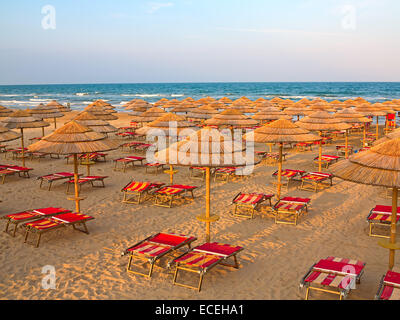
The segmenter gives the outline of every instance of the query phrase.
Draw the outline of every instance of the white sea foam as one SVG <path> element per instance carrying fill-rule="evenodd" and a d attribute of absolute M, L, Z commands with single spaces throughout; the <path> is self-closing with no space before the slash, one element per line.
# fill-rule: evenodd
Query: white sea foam
<path fill-rule="evenodd" d="M 89 95 L 89 93 L 75 93 L 76 96 L 82 96 Z"/>

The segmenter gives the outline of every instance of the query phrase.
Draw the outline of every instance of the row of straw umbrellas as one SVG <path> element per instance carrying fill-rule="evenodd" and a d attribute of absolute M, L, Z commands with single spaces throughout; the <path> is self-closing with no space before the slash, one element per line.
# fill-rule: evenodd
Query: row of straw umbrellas
<path fill-rule="evenodd" d="M 244 154 L 246 149 L 229 135 L 224 135 L 218 130 L 208 126 L 190 135 L 183 140 L 170 144 L 168 148 L 160 151 L 156 154 L 156 158 L 161 162 L 172 165 L 185 166 L 201 166 L 206 167 L 206 213 L 197 218 L 206 223 L 206 239 L 210 241 L 210 224 L 220 218 L 210 213 L 210 168 L 217 167 L 237 167 L 257 164 L 259 160 L 255 156 L 248 160 Z M 387 141 L 380 144 L 368 151 L 351 156 L 348 160 L 341 161 L 331 169 L 335 175 L 346 180 L 383 186 L 393 188 L 393 200 L 394 214 L 397 214 L 397 195 L 400 152 L 397 151 L 400 146 L 400 139 L 389 137 Z M 90 128 L 73 120 L 37 142 L 28 147 L 29 151 L 36 152 L 59 154 L 74 154 L 74 162 L 75 196 L 69 199 L 76 201 L 76 212 L 80 211 L 80 199 L 77 183 L 78 177 L 77 158 L 78 154 L 112 150 L 119 147 L 119 143 L 108 139 L 106 134 L 97 132 Z M 283 144 L 288 142 L 321 141 L 321 136 L 313 135 L 310 131 L 319 132 L 327 130 L 347 130 L 350 126 L 325 111 L 318 111 L 312 116 L 306 117 L 295 123 L 283 118 L 261 127 L 245 135 L 245 139 L 265 143 L 278 143 L 280 152 L 278 174 L 278 199 L 280 195 L 282 162 L 282 150 Z M 232 116 L 235 124 L 240 126 L 240 122 L 244 114 L 229 109 L 213 117 L 213 121 L 206 125 L 214 125 L 219 128 L 225 124 L 222 118 L 217 116 L 223 114 Z M 395 243 L 396 233 L 395 224 L 397 219 L 392 219 L 391 238 L 388 243 L 381 242 L 381 245 L 390 250 L 390 269 L 394 263 L 394 252 L 399 246 Z M 166 129 L 171 121 L 185 123 L 180 126 L 179 130 L 190 127 L 190 123 L 173 117 L 167 112 L 164 119 L 159 120 L 159 128 Z M 96 109 L 101 113 L 105 110 L 92 105 L 91 108 Z M 14 135 L 10 140 L 19 138 L 18 133 Z M 380 178 L 371 182 L 372 176 Z M 11 133 L 6 131 L 0 133 L 5 135 Z M 321 124 L 318 119 L 326 119 Z M 214 148 L 217 141 L 218 149 Z"/>

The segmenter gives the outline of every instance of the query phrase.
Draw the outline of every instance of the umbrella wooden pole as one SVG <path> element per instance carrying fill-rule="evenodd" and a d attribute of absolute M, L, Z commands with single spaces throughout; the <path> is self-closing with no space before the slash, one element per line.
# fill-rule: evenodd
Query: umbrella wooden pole
<path fill-rule="evenodd" d="M 169 171 L 170 175 L 170 183 L 173 184 L 173 176 L 174 174 L 173 167 L 174 166 L 170 165 L 170 173 Z"/>
<path fill-rule="evenodd" d="M 56 130 L 57 126 L 57 122 L 55 117 L 54 119 L 54 127 Z"/>
<path fill-rule="evenodd" d="M 376 119 L 376 140 L 378 140 L 379 136 L 379 123 L 378 125 L 379 116 L 377 116 Z"/>
<path fill-rule="evenodd" d="M 210 169 L 208 166 L 206 169 L 206 221 L 206 242 L 210 242 Z"/>
<path fill-rule="evenodd" d="M 319 160 L 318 158 L 319 172 L 323 171 L 322 170 L 322 140 L 320 140 L 319 143 Z M 319 136 L 321 136 L 322 132 L 321 134 L 321 130 L 319 133 Z"/>
<path fill-rule="evenodd" d="M 398 191 L 397 187 L 393 188 L 392 201 L 392 207 L 391 226 L 390 244 L 395 244 L 396 242 L 396 230 L 397 212 L 398 192 Z M 390 249 L 389 258 L 389 269 L 392 270 L 394 266 L 395 256 L 395 249 Z"/>
<path fill-rule="evenodd" d="M 79 180 L 78 173 L 78 159 L 77 154 L 74 154 L 74 182 L 75 194 L 76 212 L 79 213 L 80 211 L 80 204 L 79 193 L 78 178 Z"/>
<path fill-rule="evenodd" d="M 366 137 L 366 123 L 364 123 L 363 130 L 363 147 L 362 145 L 363 149 L 365 147 Z"/>
<path fill-rule="evenodd" d="M 282 161 L 283 147 L 283 143 L 280 143 L 279 146 L 279 155 L 278 172 L 278 177 L 277 192 L 277 196 L 278 200 L 280 200 L 281 194 L 281 185 L 282 167 Z"/>
<path fill-rule="evenodd" d="M 346 132 L 345 135 L 345 159 L 348 159 L 348 130 L 344 131 Z"/>
<path fill-rule="evenodd" d="M 21 140 L 22 156 L 22 166 L 25 167 L 25 156 L 24 143 L 23 128 L 20 128 L 21 136 Z"/>
<path fill-rule="evenodd" d="M 42 137 L 46 136 L 45 135 L 45 131 L 43 126 L 42 128 Z"/>

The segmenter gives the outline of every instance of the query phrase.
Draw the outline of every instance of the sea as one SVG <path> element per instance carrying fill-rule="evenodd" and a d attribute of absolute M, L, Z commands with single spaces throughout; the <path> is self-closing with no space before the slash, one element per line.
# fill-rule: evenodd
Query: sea
<path fill-rule="evenodd" d="M 335 100 L 345 100 L 361 97 L 371 102 L 382 102 L 394 99 L 400 99 L 400 82 L 264 82 L 238 82 L 216 83 L 149 83 L 93 84 L 58 84 L 36 85 L 0 85 L 0 105 L 16 109 L 33 108 L 41 103 L 45 104 L 52 100 L 56 100 L 62 104 L 69 104 L 72 110 L 81 110 L 96 99 L 101 99 L 116 107 L 116 111 L 123 111 L 122 105 L 133 99 L 142 99 L 152 103 L 162 98 L 181 100 L 190 97 L 197 99 L 208 96 L 218 99 L 225 96 L 233 100 L 245 96 L 253 100 L 260 98 L 270 99 L 277 97 L 284 99 L 291 99 L 295 101 L 305 98 L 311 99 L 320 98 L 330 101 Z"/>

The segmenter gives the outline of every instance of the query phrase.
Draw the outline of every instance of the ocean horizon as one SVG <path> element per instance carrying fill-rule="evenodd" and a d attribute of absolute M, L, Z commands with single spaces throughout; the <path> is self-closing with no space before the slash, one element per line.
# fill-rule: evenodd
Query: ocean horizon
<path fill-rule="evenodd" d="M 254 100 L 260 98 L 270 99 L 277 97 L 296 101 L 305 98 L 310 99 L 321 98 L 328 101 L 353 99 L 361 97 L 371 102 L 382 102 L 400 98 L 400 82 L 174 82 L 162 83 L 120 83 L 56 84 L 3 85 L 0 85 L 0 105 L 7 107 L 21 109 L 34 107 L 41 103 L 45 104 L 53 99 L 63 104 L 69 103 L 72 110 L 81 110 L 95 100 L 102 99 L 116 107 L 117 111 L 123 111 L 122 105 L 133 99 L 138 98 L 154 103 L 162 98 L 181 100 L 190 97 L 197 99 L 208 96 L 218 99 L 225 96 L 234 100 L 244 96 Z"/>

